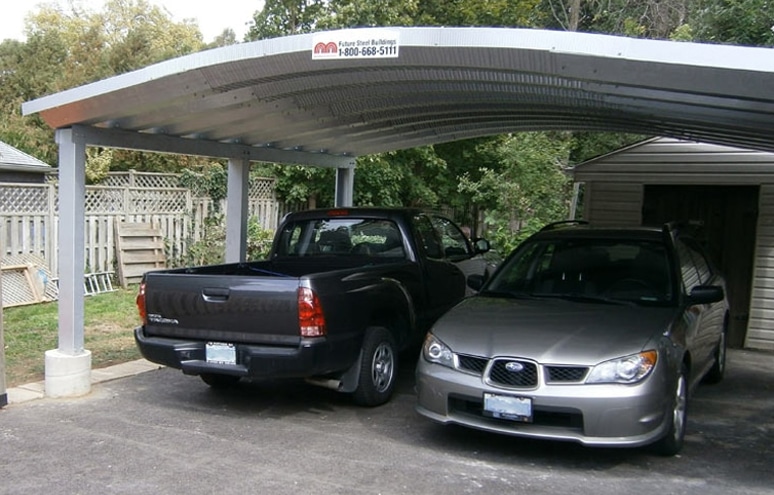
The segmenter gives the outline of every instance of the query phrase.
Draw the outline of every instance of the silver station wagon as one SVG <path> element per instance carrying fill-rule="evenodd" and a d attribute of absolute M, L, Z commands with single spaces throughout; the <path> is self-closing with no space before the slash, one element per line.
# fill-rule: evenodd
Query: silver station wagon
<path fill-rule="evenodd" d="M 514 436 L 579 442 L 589 446 L 630 447 L 650 445 L 663 455 L 674 455 L 681 450 L 686 427 L 689 395 L 700 381 L 715 382 L 722 380 L 725 364 L 728 311 L 723 280 L 696 241 L 671 224 L 660 228 L 595 228 L 577 221 L 549 225 L 516 248 L 486 283 L 481 276 L 471 276 L 467 282 L 481 293 L 463 301 L 438 320 L 426 337 L 416 371 L 419 413 L 439 423 L 460 425 Z"/>

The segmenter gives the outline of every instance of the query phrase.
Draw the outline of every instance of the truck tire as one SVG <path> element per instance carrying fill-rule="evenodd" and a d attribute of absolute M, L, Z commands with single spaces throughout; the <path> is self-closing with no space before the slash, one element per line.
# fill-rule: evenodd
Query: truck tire
<path fill-rule="evenodd" d="M 200 375 L 200 377 L 204 383 L 214 389 L 225 389 L 230 387 L 236 384 L 240 380 L 239 376 L 206 373 Z"/>
<path fill-rule="evenodd" d="M 398 359 L 394 337 L 385 327 L 372 327 L 367 330 L 361 351 L 361 358 L 359 378 L 357 387 L 353 393 L 353 399 L 356 404 L 368 407 L 374 407 L 385 403 L 391 398 L 395 383 Z"/>

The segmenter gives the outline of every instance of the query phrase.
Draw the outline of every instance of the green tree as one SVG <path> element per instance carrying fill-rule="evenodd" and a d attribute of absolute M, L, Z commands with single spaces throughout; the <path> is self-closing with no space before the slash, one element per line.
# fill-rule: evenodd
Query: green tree
<path fill-rule="evenodd" d="M 109 0 L 100 12 L 88 12 L 74 4 L 67 10 L 60 10 L 56 6 L 43 4 L 26 20 L 27 42 L 6 40 L 0 46 L 0 139 L 52 165 L 57 164 L 57 152 L 52 130 L 37 116 L 21 117 L 21 104 L 26 101 L 199 50 L 203 45 L 198 27 L 190 21 L 175 23 L 164 10 L 144 0 Z M 114 159 L 137 155 L 127 152 L 115 152 Z M 167 157 L 159 160 L 165 165 L 177 158 Z M 129 161 L 140 161 L 135 157 Z"/>
<path fill-rule="evenodd" d="M 556 27 L 570 31 L 598 32 L 638 37 L 666 39 L 671 37 L 675 30 L 685 23 L 694 0 L 545 0 L 542 8 L 550 13 L 551 20 L 547 27 Z"/>
<path fill-rule="evenodd" d="M 480 178 L 476 181 L 468 171 L 460 177 L 459 190 L 470 195 L 472 199 L 486 208 L 486 221 L 488 225 L 488 234 L 498 251 L 507 252 L 517 245 L 519 241 L 549 222 L 566 218 L 569 208 L 570 180 L 566 172 L 568 164 L 571 141 L 570 133 L 528 132 L 507 136 L 499 146 L 496 152 L 500 155 L 499 171 L 485 166 L 479 169 Z"/>
<path fill-rule="evenodd" d="M 255 13 L 250 27 L 246 35 L 246 40 L 251 41 L 262 39 L 266 39 L 295 34 L 307 33 L 315 30 L 316 23 L 327 13 L 325 0 L 266 0 L 263 9 Z"/>
<path fill-rule="evenodd" d="M 697 41 L 701 41 L 754 46 L 774 46 L 774 4 L 769 0 L 698 0 L 699 4 L 691 23 Z"/>

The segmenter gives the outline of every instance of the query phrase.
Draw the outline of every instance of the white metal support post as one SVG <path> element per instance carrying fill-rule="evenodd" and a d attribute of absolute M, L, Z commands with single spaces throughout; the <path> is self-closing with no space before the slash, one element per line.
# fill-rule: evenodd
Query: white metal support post
<path fill-rule="evenodd" d="M 249 175 L 250 163 L 249 158 L 230 158 L 228 164 L 228 174 L 226 208 L 226 248 L 225 259 L 228 263 L 245 261 L 246 255 L 248 211 Z"/>
<path fill-rule="evenodd" d="M 335 206 L 352 206 L 353 202 L 354 176 L 354 167 L 340 167 L 336 169 L 335 198 Z"/>
<path fill-rule="evenodd" d="M 85 268 L 85 143 L 83 137 L 68 129 L 57 129 L 56 140 L 59 146 L 59 264 L 58 349 L 47 351 L 45 358 L 45 390 L 48 397 L 65 397 L 83 395 L 90 391 L 91 353 L 84 349 L 84 294 L 83 284 Z"/>

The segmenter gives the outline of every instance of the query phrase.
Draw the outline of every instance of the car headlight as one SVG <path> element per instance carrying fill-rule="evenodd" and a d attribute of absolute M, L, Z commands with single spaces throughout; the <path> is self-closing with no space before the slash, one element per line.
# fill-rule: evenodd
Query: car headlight
<path fill-rule="evenodd" d="M 454 368 L 454 355 L 449 347 L 431 333 L 428 333 L 423 345 L 423 355 L 424 359 L 430 362 L 453 368 Z"/>
<path fill-rule="evenodd" d="M 604 362 L 597 365 L 593 368 L 586 379 L 586 383 L 611 383 L 630 384 L 635 383 L 647 377 L 654 368 L 657 360 L 657 351 L 651 350 L 636 354 Z"/>

